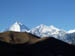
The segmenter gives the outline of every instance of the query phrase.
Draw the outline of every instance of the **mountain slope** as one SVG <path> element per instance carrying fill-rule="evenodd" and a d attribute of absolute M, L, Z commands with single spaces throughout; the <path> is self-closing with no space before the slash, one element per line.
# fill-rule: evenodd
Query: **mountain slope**
<path fill-rule="evenodd" d="M 48 26 L 41 24 L 41 25 L 36 27 L 29 31 L 31 32 L 31 33 L 41 37 L 45 37 L 54 36 L 54 34 L 56 38 L 57 36 L 58 35 L 62 36 L 62 33 L 66 33 L 66 31 L 61 30 L 51 25 L 52 26 Z"/>
<path fill-rule="evenodd" d="M 48 26 L 41 24 L 41 25 L 36 27 L 31 30 L 30 29 L 30 33 L 31 33 L 38 36 L 43 38 L 44 37 L 51 37 L 49 36 L 54 37 L 56 38 L 64 41 L 66 37 L 66 31 L 59 29 L 53 26 L 54 25 Z"/>
<path fill-rule="evenodd" d="M 35 43 L 44 39 L 40 39 L 39 37 L 33 35 L 26 32 L 15 32 L 9 31 L 11 32 L 6 32 L 0 33 L 0 41 L 2 41 L 8 43 L 15 44 L 19 44 L 30 43 L 28 44 L 32 43 Z"/>
<path fill-rule="evenodd" d="M 75 45 L 75 31 L 74 30 L 68 31 L 62 30 L 55 27 L 53 25 L 49 26 L 48 26 L 41 24 L 41 25 L 34 28 L 29 31 L 30 33 L 40 37 L 42 38 L 47 37 L 53 37 L 57 39 L 61 40 L 70 44 L 71 44 Z"/>
<path fill-rule="evenodd" d="M 41 38 L 48 37 L 53 37 L 60 40 L 64 41 L 70 44 L 74 44 L 75 46 L 75 35 L 74 37 L 75 30 L 66 31 L 61 29 L 59 29 L 52 25 L 51 26 L 47 26 L 43 24 L 40 25 L 30 30 L 23 24 L 19 22 L 17 22 L 12 25 L 12 26 L 5 30 L 5 32 L 10 31 L 21 32 L 25 32 L 30 33 L 37 36 Z"/>
<path fill-rule="evenodd" d="M 6 56 L 4 55 L 9 56 L 75 56 L 75 46 L 67 44 L 67 43 L 61 41 L 51 37 L 49 37 L 49 38 L 42 41 L 40 41 L 36 43 L 32 44 L 27 44 L 29 43 L 25 44 L 27 43 L 22 44 L 18 44 L 14 45 L 15 44 L 11 45 L 13 44 L 8 44 L 0 41 L 0 56 L 3 55 L 1 56 Z"/>
<path fill-rule="evenodd" d="M 19 22 L 17 22 L 12 25 L 7 29 L 4 31 L 10 31 L 21 32 L 25 32 L 29 30 L 25 25 Z"/>
<path fill-rule="evenodd" d="M 74 30 L 70 30 L 66 33 L 75 33 L 75 29 Z"/>

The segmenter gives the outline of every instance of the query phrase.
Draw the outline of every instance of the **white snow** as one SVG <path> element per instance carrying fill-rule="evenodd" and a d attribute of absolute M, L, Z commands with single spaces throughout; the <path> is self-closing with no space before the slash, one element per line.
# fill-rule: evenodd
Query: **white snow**
<path fill-rule="evenodd" d="M 66 33 L 75 33 L 75 29 L 74 30 L 70 30 Z"/>
<path fill-rule="evenodd" d="M 13 31 L 20 32 L 24 32 L 29 30 L 25 25 L 19 22 L 17 22 L 15 23 L 9 27 L 6 31 Z"/>
<path fill-rule="evenodd" d="M 64 35 L 65 33 L 66 32 L 57 28 L 52 25 L 51 26 L 47 26 L 43 24 L 41 24 L 41 25 L 34 28 L 30 30 L 30 34 L 31 33 L 38 36 L 43 37 L 50 37 L 51 36 L 58 37 L 58 35 L 61 36 L 63 32 Z"/>
<path fill-rule="evenodd" d="M 60 29 L 59 29 L 52 25 L 51 26 L 47 26 L 43 24 L 40 25 L 30 30 L 23 24 L 19 22 L 14 23 L 13 25 L 10 25 L 12 26 L 7 29 L 6 30 L 6 31 L 10 31 L 23 32 L 27 32 L 33 34 L 42 38 L 45 37 L 53 37 L 66 42 L 70 44 L 73 43 L 75 46 L 75 40 L 74 42 L 75 38 L 74 35 L 75 37 L 75 35 L 71 33 L 75 33 L 75 30 L 71 30 L 67 31 Z"/>

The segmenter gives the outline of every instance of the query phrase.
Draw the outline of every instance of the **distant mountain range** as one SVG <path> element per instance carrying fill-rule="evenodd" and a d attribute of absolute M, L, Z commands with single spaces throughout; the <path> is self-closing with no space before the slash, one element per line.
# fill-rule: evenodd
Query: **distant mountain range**
<path fill-rule="evenodd" d="M 23 24 L 19 22 L 17 22 L 15 23 L 9 27 L 8 28 L 7 30 L 6 28 L 4 32 L 9 31 L 21 32 L 25 32 L 30 33 L 37 36 L 42 38 L 47 37 L 53 37 L 57 39 L 61 40 L 70 44 L 74 44 L 75 46 L 75 30 L 66 31 L 55 27 L 53 25 L 49 26 L 47 26 L 43 24 L 40 25 L 32 29 L 30 29 L 26 26 Z"/>
<path fill-rule="evenodd" d="M 0 32 L 0 56 L 3 55 L 1 56 L 6 56 L 4 55 L 9 56 L 75 56 L 75 35 L 74 31 L 72 32 L 68 31 L 70 32 L 68 32 L 64 30 L 59 29 L 53 26 L 48 26 L 41 24 L 41 25 L 36 27 L 32 29 L 30 29 L 26 26 L 23 24 L 19 22 L 17 22 L 15 23 L 6 29 L 5 30 L 4 32 Z"/>

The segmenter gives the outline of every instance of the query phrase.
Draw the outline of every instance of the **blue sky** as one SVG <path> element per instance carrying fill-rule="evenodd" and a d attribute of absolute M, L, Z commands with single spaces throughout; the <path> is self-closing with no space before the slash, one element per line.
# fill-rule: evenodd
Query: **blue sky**
<path fill-rule="evenodd" d="M 19 21 L 23 23 L 30 28 L 32 28 L 38 25 L 42 24 L 49 25 L 47 26 L 52 25 L 53 25 L 59 28 L 67 30 L 71 29 L 75 29 L 75 0 L 0 0 L 0 30 L 2 30 L 8 27 L 14 23 L 15 21 Z"/>

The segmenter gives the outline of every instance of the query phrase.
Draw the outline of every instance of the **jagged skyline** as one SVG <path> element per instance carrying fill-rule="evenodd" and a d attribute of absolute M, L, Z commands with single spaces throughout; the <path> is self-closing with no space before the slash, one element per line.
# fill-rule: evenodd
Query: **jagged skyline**
<path fill-rule="evenodd" d="M 75 36 L 72 34 L 75 34 L 75 30 L 66 31 L 58 28 L 52 25 L 51 26 L 47 26 L 43 24 L 40 25 L 32 29 L 30 29 L 26 26 L 20 22 L 16 22 L 9 27 L 7 28 L 9 29 L 4 29 L 6 30 L 2 32 L 12 32 L 10 31 L 17 32 L 25 32 L 30 33 L 37 36 L 42 38 L 45 37 L 53 37 L 57 39 L 59 39 L 63 41 L 68 42 L 70 44 L 74 43 L 75 45 L 75 42 L 72 41 L 75 39 L 73 36 Z"/>
<path fill-rule="evenodd" d="M 31 28 L 26 25 L 22 22 L 18 21 L 15 21 L 15 22 L 9 25 L 9 26 L 2 29 L 0 31 L 1 32 L 5 31 L 5 29 L 9 29 L 7 28 L 15 26 L 16 29 L 17 25 L 20 26 L 21 25 L 22 27 L 22 25 L 28 28 L 29 28 L 29 30 L 33 29 L 40 26 L 51 27 L 55 28 L 69 32 L 75 32 L 75 28 L 67 30 L 63 28 L 59 27 L 57 27 L 54 25 L 50 25 L 42 24 L 36 25 L 36 26 Z M 11 29 L 16 30 L 14 28 Z"/>
<path fill-rule="evenodd" d="M 3 32 L 6 30 L 7 31 L 16 31 L 21 32 L 25 32 L 25 30 L 28 31 L 36 29 L 39 29 L 37 30 L 42 29 L 48 31 L 54 29 L 58 31 L 62 30 L 63 31 L 68 32 L 66 33 L 71 33 L 75 32 L 75 29 L 71 29 L 67 31 L 67 30 L 59 28 L 53 25 L 48 25 L 50 26 L 43 24 L 41 24 L 32 28 L 27 27 L 26 25 L 21 22 L 17 21 L 11 25 L 7 27 L 7 29 L 4 29 L 4 31 L 1 32 Z"/>

